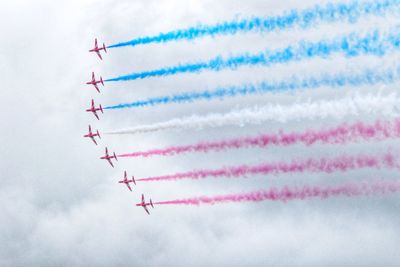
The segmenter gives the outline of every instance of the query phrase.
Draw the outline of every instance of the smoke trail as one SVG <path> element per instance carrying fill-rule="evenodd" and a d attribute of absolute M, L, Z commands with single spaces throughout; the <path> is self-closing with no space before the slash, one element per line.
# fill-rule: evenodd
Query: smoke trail
<path fill-rule="evenodd" d="M 223 69 L 234 69 L 244 65 L 264 65 L 269 66 L 281 63 L 285 63 L 318 57 L 328 57 L 335 53 L 339 53 L 347 57 L 353 57 L 361 55 L 370 55 L 383 56 L 386 52 L 400 47 L 400 35 L 397 27 L 392 33 L 383 35 L 377 30 L 364 36 L 353 33 L 349 35 L 331 40 L 322 40 L 318 42 L 308 42 L 302 41 L 295 45 L 291 45 L 285 48 L 269 51 L 264 51 L 257 54 L 245 54 L 224 58 L 219 56 L 210 60 L 196 63 L 180 64 L 175 66 L 169 67 L 125 75 L 118 77 L 105 80 L 106 81 L 122 81 L 149 78 L 150 77 L 174 75 L 181 73 L 196 73 L 205 70 L 219 71 Z"/>
<path fill-rule="evenodd" d="M 350 183 L 338 185 L 326 186 L 313 186 L 305 185 L 301 187 L 292 187 L 286 186 L 280 189 L 274 188 L 241 194 L 234 194 L 214 196 L 210 197 L 206 196 L 166 201 L 155 202 L 152 204 L 161 205 L 194 205 L 207 204 L 211 205 L 228 202 L 245 202 L 278 201 L 305 200 L 315 198 L 326 199 L 326 198 L 343 196 L 350 197 L 376 195 L 381 195 L 391 193 L 396 193 L 400 191 L 400 181 L 395 181 L 384 180 L 382 181 L 370 182 Z"/>
<path fill-rule="evenodd" d="M 258 174 L 271 175 L 271 174 L 276 175 L 282 173 L 322 172 L 329 173 L 340 171 L 344 172 L 350 170 L 362 168 L 380 168 L 384 167 L 389 168 L 400 168 L 398 156 L 388 153 L 382 156 L 363 155 L 353 156 L 348 156 L 344 155 L 334 158 L 325 158 L 315 159 L 311 158 L 303 160 L 294 160 L 288 163 L 284 162 L 267 163 L 251 166 L 246 165 L 226 167 L 220 169 L 208 170 L 209 169 L 191 171 L 183 173 L 137 179 L 136 181 L 148 182 L 151 181 L 173 181 L 183 179 L 203 179 L 209 177 L 227 177 L 227 178 Z"/>
<path fill-rule="evenodd" d="M 302 10 L 290 10 L 279 16 L 273 16 L 264 18 L 256 17 L 234 21 L 224 22 L 213 25 L 200 25 L 184 29 L 163 33 L 153 36 L 149 36 L 137 38 L 130 41 L 118 43 L 107 47 L 112 48 L 128 46 L 134 46 L 155 43 L 163 43 L 171 41 L 184 40 L 191 40 L 206 36 L 211 36 L 233 34 L 240 32 L 247 32 L 251 31 L 258 32 L 270 32 L 280 30 L 289 29 L 294 27 L 307 28 L 313 26 L 318 23 L 325 22 L 329 23 L 337 21 L 344 21 L 352 23 L 356 22 L 359 18 L 365 15 L 377 15 L 381 16 L 386 12 L 398 8 L 399 2 L 395 0 L 385 0 L 381 1 L 367 1 L 361 2 L 357 1 L 353 1 L 349 3 L 329 3 L 322 7 L 318 5 L 308 9 Z"/>
<path fill-rule="evenodd" d="M 232 97 L 240 95 L 244 96 L 246 95 L 259 94 L 271 92 L 277 92 L 301 89 L 305 89 L 316 88 L 326 86 L 334 87 L 353 86 L 359 86 L 367 84 L 372 85 L 379 83 L 390 83 L 400 79 L 400 67 L 395 70 L 387 70 L 383 72 L 378 72 L 375 70 L 366 70 L 360 74 L 351 74 L 339 73 L 335 75 L 324 74 L 320 78 L 310 77 L 312 78 L 300 79 L 295 76 L 285 81 L 277 82 L 274 83 L 264 82 L 257 84 L 248 84 L 241 86 L 234 86 L 218 88 L 212 91 L 192 92 L 178 94 L 170 96 L 164 96 L 152 98 L 145 100 L 120 104 L 106 107 L 103 109 L 112 109 L 129 108 L 160 105 L 165 104 L 191 102 L 198 100 L 203 100 L 222 99 L 225 97 Z"/>
<path fill-rule="evenodd" d="M 323 100 L 311 102 L 299 103 L 288 105 L 272 104 L 261 107 L 255 107 L 238 110 L 234 110 L 227 113 L 213 113 L 203 116 L 193 115 L 188 117 L 172 119 L 173 120 L 146 125 L 137 126 L 132 128 L 107 132 L 107 134 L 131 134 L 144 133 L 172 129 L 202 129 L 208 127 L 218 127 L 232 125 L 259 124 L 269 121 L 285 122 L 290 120 L 311 119 L 331 117 L 339 119 L 351 115 L 357 115 L 361 113 L 364 115 L 372 115 L 381 114 L 387 116 L 394 116 L 399 113 L 399 98 L 396 94 L 392 94 L 385 96 L 374 94 L 368 95 L 359 95 L 355 97 L 348 97 L 336 100 Z"/>
<path fill-rule="evenodd" d="M 377 121 L 373 124 L 366 124 L 362 122 L 358 122 L 350 125 L 345 123 L 330 129 L 311 130 L 307 130 L 303 132 L 297 132 L 285 133 L 281 131 L 277 134 L 264 134 L 253 137 L 248 137 L 224 140 L 212 142 L 203 142 L 191 145 L 175 146 L 159 149 L 118 155 L 118 157 L 146 157 L 159 155 L 166 156 L 190 152 L 200 152 L 219 151 L 229 149 L 236 149 L 254 146 L 263 147 L 267 147 L 271 145 L 280 146 L 286 146 L 301 143 L 307 145 L 311 145 L 318 142 L 325 144 L 340 144 L 360 140 L 380 140 L 390 138 L 400 138 L 400 120 L 393 121 Z"/>

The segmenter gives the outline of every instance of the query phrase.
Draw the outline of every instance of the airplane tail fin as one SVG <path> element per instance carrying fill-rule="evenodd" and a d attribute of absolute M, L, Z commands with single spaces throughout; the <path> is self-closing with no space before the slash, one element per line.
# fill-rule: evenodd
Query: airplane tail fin
<path fill-rule="evenodd" d="M 134 176 L 132 176 L 132 180 L 135 185 L 136 185 L 136 182 Z"/>
<path fill-rule="evenodd" d="M 100 140 L 101 138 L 101 137 L 98 130 L 97 129 L 97 134 L 99 138 Z"/>
<path fill-rule="evenodd" d="M 113 155 L 116 160 L 117 161 L 118 161 L 117 157 L 114 151 Z"/>
<path fill-rule="evenodd" d="M 100 75 L 100 81 L 104 87 L 104 83 L 102 77 Z"/>
<path fill-rule="evenodd" d="M 104 42 L 103 45 L 103 49 L 107 54 L 107 52 Z"/>
<path fill-rule="evenodd" d="M 102 113 L 104 113 L 103 110 L 102 106 L 101 105 L 100 103 L 99 107 Z"/>
<path fill-rule="evenodd" d="M 150 204 L 152 207 L 153 208 L 154 208 L 152 200 L 150 198 Z"/>

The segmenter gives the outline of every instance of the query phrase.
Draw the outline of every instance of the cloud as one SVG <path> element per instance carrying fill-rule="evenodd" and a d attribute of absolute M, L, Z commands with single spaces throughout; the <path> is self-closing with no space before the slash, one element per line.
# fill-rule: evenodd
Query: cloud
<path fill-rule="evenodd" d="M 196 168 L 211 168 L 239 164 L 253 164 L 262 160 L 288 160 L 295 157 L 335 156 L 349 151 L 354 153 L 383 152 L 390 148 L 397 152 L 398 144 L 392 140 L 342 145 L 319 145 L 306 150 L 302 144 L 268 149 L 254 148 L 204 154 L 184 154 L 170 157 L 122 159 L 114 170 L 99 159 L 106 144 L 114 151 L 132 151 L 206 140 L 217 140 L 269 131 L 276 132 L 283 127 L 288 132 L 333 126 L 344 121 L 338 118 L 282 123 L 277 122 L 252 126 L 247 128 L 226 126 L 218 129 L 169 131 L 120 137 L 108 136 L 103 138 L 98 147 L 82 137 L 89 123 L 96 129 L 115 129 L 140 124 L 147 124 L 193 114 L 202 115 L 272 103 L 286 105 L 295 102 L 335 99 L 351 88 L 362 95 L 376 92 L 376 86 L 366 85 L 356 89 L 346 86 L 339 90 L 324 88 L 296 93 L 268 94 L 199 103 L 195 105 L 183 104 L 106 112 L 99 123 L 83 111 L 93 96 L 97 102 L 107 105 L 162 95 L 210 89 L 229 84 L 240 84 L 287 77 L 295 74 L 299 76 L 361 69 L 367 66 L 382 66 L 382 70 L 398 64 L 398 53 L 379 58 L 371 56 L 349 59 L 338 57 L 313 60 L 268 68 L 262 66 L 223 71 L 216 73 L 207 72 L 110 84 L 99 94 L 85 84 L 92 70 L 106 77 L 210 58 L 259 51 L 267 46 L 272 50 L 305 39 L 314 41 L 354 31 L 366 32 L 376 27 L 384 29 L 392 27 L 397 21 L 394 16 L 363 18 L 356 24 L 341 22 L 320 25 L 316 28 L 264 34 L 249 33 L 190 41 L 115 49 L 106 54 L 102 62 L 87 52 L 95 37 L 109 44 L 142 36 L 203 23 L 208 24 L 236 18 L 279 14 L 289 8 L 312 6 L 316 1 L 218 1 L 192 1 L 174 0 L 152 1 L 58 1 L 43 0 L 34 2 L 21 0 L 4 2 L 0 11 L 2 42 L 0 49 L 0 71 L 2 75 L 0 126 L 3 141 L 0 150 L 1 173 L 0 204 L 3 218 L 0 223 L 0 266 L 243 266 L 376 265 L 397 266 L 400 261 L 397 251 L 399 222 L 397 195 L 381 197 L 339 198 L 327 200 L 284 203 L 235 204 L 193 208 L 185 207 L 156 207 L 149 216 L 135 206 L 142 191 L 156 201 L 195 196 L 245 192 L 289 183 L 293 185 L 332 183 L 381 178 L 396 179 L 399 173 L 392 170 L 359 170 L 341 174 L 286 175 L 279 177 L 255 177 L 227 183 L 225 179 L 201 181 L 180 181 L 176 183 L 146 183 L 135 188 L 133 194 L 117 183 L 125 170 L 140 177 L 185 171 Z M 352 114 L 345 121 L 373 121 L 380 116 L 365 117 Z M 397 91 L 398 82 L 381 89 L 383 96 Z"/>

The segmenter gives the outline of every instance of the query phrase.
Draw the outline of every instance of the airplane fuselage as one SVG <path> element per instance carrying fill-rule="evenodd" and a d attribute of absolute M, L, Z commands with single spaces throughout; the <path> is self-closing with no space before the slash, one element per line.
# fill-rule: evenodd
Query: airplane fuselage
<path fill-rule="evenodd" d="M 94 48 L 89 50 L 89 52 L 100 52 L 102 50 L 106 50 L 102 47 L 98 47 L 100 48 Z"/>
<path fill-rule="evenodd" d="M 100 108 L 96 108 L 92 107 L 92 108 L 85 110 L 88 112 L 93 112 L 94 113 L 101 110 Z"/>
<path fill-rule="evenodd" d="M 97 133 L 95 134 L 87 134 L 83 136 L 85 137 L 94 137 L 99 136 Z"/>
<path fill-rule="evenodd" d="M 146 207 L 149 206 L 153 206 L 149 203 L 139 203 L 137 204 L 135 205 L 137 206 Z"/>
<path fill-rule="evenodd" d="M 90 81 L 85 84 L 92 85 L 96 85 L 102 83 L 99 79 L 99 81 L 92 80 L 94 81 Z"/>

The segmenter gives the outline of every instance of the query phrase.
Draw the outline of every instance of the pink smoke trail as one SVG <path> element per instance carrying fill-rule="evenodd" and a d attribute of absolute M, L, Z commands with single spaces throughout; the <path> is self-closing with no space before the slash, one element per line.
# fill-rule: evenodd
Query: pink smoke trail
<path fill-rule="evenodd" d="M 316 185 L 312 186 L 307 185 L 300 187 L 292 187 L 286 186 L 280 189 L 274 188 L 241 194 L 235 194 L 212 196 L 206 196 L 174 200 L 155 202 L 152 204 L 159 205 L 197 205 L 206 204 L 211 205 L 229 202 L 248 202 L 273 201 L 281 201 L 304 200 L 312 198 L 317 198 L 324 199 L 332 197 L 344 196 L 349 197 L 363 196 L 395 193 L 400 191 L 400 181 L 377 181 L 375 182 L 369 182 L 351 183 L 329 186 L 320 186 Z"/>
<path fill-rule="evenodd" d="M 334 158 L 328 158 L 297 160 L 287 163 L 288 162 L 266 163 L 252 166 L 242 165 L 238 166 L 226 167 L 220 169 L 208 170 L 198 170 L 161 176 L 150 177 L 137 179 L 136 181 L 171 181 L 181 179 L 197 179 L 209 177 L 237 177 L 249 174 L 272 174 L 276 175 L 280 173 L 293 173 L 314 172 L 322 172 L 329 173 L 337 171 L 346 171 L 361 168 L 379 168 L 383 167 L 394 168 L 400 168 L 399 158 L 390 153 L 378 156 L 367 155 L 349 156 L 344 155 Z"/>
<path fill-rule="evenodd" d="M 319 142 L 325 144 L 343 144 L 348 142 L 352 142 L 360 140 L 381 140 L 391 138 L 400 138 L 400 118 L 392 121 L 379 121 L 369 124 L 358 122 L 351 124 L 345 123 L 330 129 L 310 130 L 302 132 L 297 132 L 285 133 L 282 131 L 276 134 L 265 134 L 253 137 L 248 137 L 210 142 L 202 142 L 195 144 L 169 147 L 161 149 L 157 149 L 140 152 L 137 152 L 117 155 L 120 157 L 139 157 L 162 156 L 167 156 L 191 152 L 204 152 L 243 148 L 252 146 L 265 147 L 272 145 L 279 146 L 286 146 L 301 143 L 309 146 Z"/>

